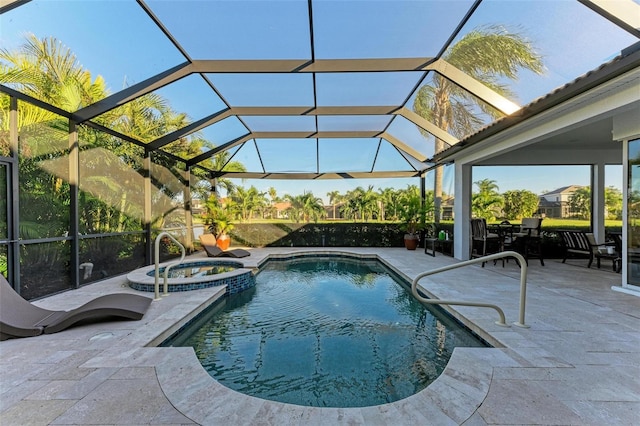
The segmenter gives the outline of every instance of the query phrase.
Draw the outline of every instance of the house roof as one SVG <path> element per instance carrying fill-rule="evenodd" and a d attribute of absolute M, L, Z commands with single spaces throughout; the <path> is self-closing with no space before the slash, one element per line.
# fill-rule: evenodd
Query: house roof
<path fill-rule="evenodd" d="M 583 188 L 583 186 L 579 185 L 571 185 L 562 187 L 559 188 L 541 195 L 542 196 L 552 195 L 566 193 L 572 193 L 581 188 Z"/>

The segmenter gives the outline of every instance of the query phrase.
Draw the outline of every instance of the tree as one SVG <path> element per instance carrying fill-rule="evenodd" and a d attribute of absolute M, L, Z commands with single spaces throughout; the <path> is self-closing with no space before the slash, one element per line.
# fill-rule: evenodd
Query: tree
<path fill-rule="evenodd" d="M 620 190 L 612 186 L 608 186 L 610 187 L 605 188 L 605 195 L 606 216 L 610 219 L 622 219 L 622 212 L 623 196 Z"/>
<path fill-rule="evenodd" d="M 231 161 L 231 155 L 230 151 L 226 150 L 218 153 L 210 158 L 211 163 L 210 164 L 211 169 L 217 171 L 240 172 L 246 172 L 246 167 L 241 163 L 237 161 Z M 214 186 L 217 193 L 223 187 L 227 193 L 232 193 L 234 189 L 233 183 L 228 179 L 217 177 L 214 182 Z M 206 166 L 209 164 L 204 164 L 202 165 Z"/>
<path fill-rule="evenodd" d="M 474 217 L 487 219 L 488 221 L 494 219 L 498 213 L 499 209 L 503 206 L 504 201 L 502 197 L 498 192 L 499 188 L 494 180 L 484 179 L 473 183 L 478 186 L 478 192 L 472 195 L 472 212 Z"/>
<path fill-rule="evenodd" d="M 327 197 L 329 197 L 329 201 L 332 206 L 333 214 L 332 218 L 336 220 L 336 204 L 341 201 L 341 195 L 339 191 L 335 190 L 333 191 L 327 192 Z"/>
<path fill-rule="evenodd" d="M 243 221 L 246 221 L 252 217 L 254 211 L 258 209 L 263 205 L 266 204 L 266 200 L 265 193 L 259 192 L 255 186 L 251 186 L 248 190 L 240 186 L 236 186 L 234 190 L 230 195 L 230 197 L 238 207 Z"/>
<path fill-rule="evenodd" d="M 571 213 L 579 218 L 583 219 L 587 219 L 590 217 L 591 207 L 591 194 L 590 187 L 582 187 L 578 189 L 569 197 L 568 202 L 570 209 Z"/>
<path fill-rule="evenodd" d="M 345 217 L 351 218 L 355 220 L 359 216 L 363 222 L 374 217 L 378 212 L 378 195 L 374 190 L 371 184 L 366 190 L 361 187 L 358 187 L 353 190 L 347 192 L 344 197 L 345 203 L 342 207 L 342 211 Z"/>
<path fill-rule="evenodd" d="M 236 209 L 235 203 L 231 200 L 227 200 L 223 205 L 218 197 L 212 195 L 206 200 L 205 209 L 203 216 L 204 223 L 217 239 L 234 229 L 234 220 Z"/>
<path fill-rule="evenodd" d="M 504 81 L 517 80 L 517 74 L 520 69 L 526 69 L 539 74 L 543 72 L 542 59 L 531 44 L 523 35 L 511 32 L 500 26 L 489 26 L 478 28 L 470 32 L 447 50 L 443 56 L 446 61 L 503 96 L 513 96 Z M 440 75 L 434 75 L 432 83 L 419 88 L 413 107 L 415 112 L 440 128 L 459 138 L 463 138 L 483 125 L 482 113 L 495 118 L 500 116 L 499 112 L 478 100 L 471 94 Z M 435 169 L 434 182 L 434 207 L 435 221 L 440 222 L 441 211 L 443 170 L 441 165 Z M 435 137 L 435 154 L 444 150 L 445 144 L 441 139 Z"/>
<path fill-rule="evenodd" d="M 278 201 L 277 191 L 275 187 L 269 187 L 267 192 L 270 198 L 272 203 L 274 203 Z"/>
<path fill-rule="evenodd" d="M 504 202 L 503 209 L 506 219 L 521 219 L 524 217 L 531 217 L 537 211 L 539 203 L 539 197 L 533 192 L 526 190 L 513 190 L 504 192 L 502 195 Z"/>
<path fill-rule="evenodd" d="M 370 220 L 378 213 L 379 209 L 378 202 L 379 198 L 377 193 L 373 190 L 373 185 L 369 185 L 366 190 L 360 188 L 360 194 L 359 203 L 360 209 L 362 216 L 363 221 Z"/>
<path fill-rule="evenodd" d="M 305 192 L 303 194 L 297 195 L 292 195 L 288 194 L 284 197 L 292 204 L 288 209 L 289 217 L 297 223 L 301 221 L 308 222 L 311 220 L 317 221 L 324 216 L 325 212 L 323 205 L 322 199 L 314 196 L 312 192 Z"/>
<path fill-rule="evenodd" d="M 30 233 L 32 237 L 57 236 L 69 231 L 69 210 L 70 194 L 66 166 L 57 173 L 43 169 L 42 165 L 46 160 L 51 164 L 60 160 L 66 162 L 65 158 L 68 154 L 68 119 L 23 101 L 18 109 L 18 126 L 20 134 L 19 149 L 20 172 L 23 176 L 19 181 L 20 206 L 29 206 L 21 215 L 21 233 Z M 15 52 L 0 48 L 0 83 L 15 88 L 19 91 L 68 111 L 74 111 L 106 97 L 107 92 L 104 80 L 99 76 L 93 79 L 90 72 L 84 69 L 70 49 L 53 37 L 39 39 L 32 34 L 28 34 L 24 43 Z M 9 96 L 2 96 L 2 131 L 8 131 Z M 0 152 L 8 152 L 8 139 L 1 138 Z M 123 223 L 123 219 L 111 217 L 111 224 Z"/>
<path fill-rule="evenodd" d="M 102 77 L 98 76 L 93 80 L 90 72 L 82 67 L 71 50 L 54 37 L 39 39 L 34 34 L 27 34 L 25 43 L 15 51 L 0 49 L 0 83 L 16 87 L 19 91 L 56 106 L 64 110 L 72 112 L 91 104 L 107 96 L 106 86 Z M 46 121 L 46 117 L 39 116 L 37 122 Z M 50 115 L 54 114 L 42 112 L 41 114 Z"/>

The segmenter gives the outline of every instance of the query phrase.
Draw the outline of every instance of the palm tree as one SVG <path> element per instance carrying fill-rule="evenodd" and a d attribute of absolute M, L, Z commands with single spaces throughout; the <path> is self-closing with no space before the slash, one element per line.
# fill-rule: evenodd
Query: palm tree
<path fill-rule="evenodd" d="M 504 27 L 496 25 L 478 28 L 470 32 L 447 50 L 443 56 L 446 61 L 503 96 L 513 97 L 513 94 L 503 82 L 517 79 L 518 70 L 525 69 L 541 75 L 544 69 L 541 56 L 537 53 L 531 43 L 521 34 L 510 32 Z M 470 93 L 457 86 L 442 76 L 435 75 L 431 84 L 420 87 L 413 106 L 414 111 L 440 128 L 459 138 L 463 138 L 483 125 L 482 113 L 495 118 L 500 116 L 499 112 L 478 100 Z M 435 169 L 434 184 L 434 193 L 435 221 L 440 222 L 441 211 L 443 170 L 441 165 Z M 435 138 L 435 153 L 442 151 L 445 146 L 444 141 Z"/>
<path fill-rule="evenodd" d="M 83 68 L 71 50 L 53 37 L 39 39 L 31 34 L 26 36 L 25 42 L 15 52 L 0 48 L 0 82 L 19 91 L 68 111 L 75 111 L 106 97 L 108 93 L 103 79 L 99 76 L 93 79 L 90 72 Z M 43 169 L 40 162 L 44 159 L 43 154 L 51 161 L 62 159 L 67 153 L 68 136 L 65 132 L 68 121 L 55 114 L 23 101 L 18 110 L 18 123 L 20 135 L 21 171 L 27 178 L 20 180 L 21 204 L 32 206 L 30 211 L 39 212 L 37 217 L 33 222 L 34 226 L 41 226 L 46 223 L 49 229 L 59 235 L 55 222 L 62 223 L 63 230 L 68 230 L 68 216 L 69 190 L 64 178 L 65 170 L 58 175 Z M 2 131 L 8 131 L 9 96 L 1 96 L 2 114 L 0 124 Z M 0 138 L 0 152 L 8 151 L 8 140 Z M 41 210 L 35 207 L 40 200 L 46 207 Z M 29 221 L 25 216 L 24 224 Z"/>
<path fill-rule="evenodd" d="M 76 57 L 71 50 L 54 37 L 39 39 L 34 34 L 27 34 L 25 43 L 19 47 L 17 51 L 10 51 L 6 49 L 0 49 L 0 83 L 15 87 L 24 93 L 68 111 L 75 111 L 107 96 L 106 86 L 102 77 L 98 76 L 93 80 L 90 72 L 82 68 Z"/>
<path fill-rule="evenodd" d="M 203 166 L 210 166 L 212 170 L 218 171 L 239 172 L 246 172 L 246 167 L 241 162 L 235 161 L 231 161 L 231 152 L 227 150 L 218 153 L 209 159 L 210 163 L 204 163 Z M 224 188 L 227 193 L 233 193 L 235 185 L 228 179 L 219 177 L 216 178 L 214 183 L 215 191 L 219 193 L 220 188 Z"/>
<path fill-rule="evenodd" d="M 480 218 L 484 218 L 488 220 L 494 219 L 497 213 L 497 210 L 503 205 L 504 201 L 503 197 L 498 192 L 499 188 L 494 180 L 484 179 L 473 183 L 478 186 L 479 192 L 472 195 L 472 211 L 474 216 Z"/>
<path fill-rule="evenodd" d="M 367 189 L 362 191 L 362 195 L 360 199 L 360 209 L 362 213 L 362 217 L 363 221 L 369 219 L 370 221 L 379 210 L 378 202 L 379 198 L 377 193 L 373 190 L 373 185 L 370 185 Z"/>
<path fill-rule="evenodd" d="M 240 186 L 236 186 L 234 190 L 230 195 L 230 197 L 236 204 L 240 210 L 243 221 L 250 219 L 254 211 L 264 204 L 266 203 L 265 193 L 259 192 L 255 186 L 251 186 L 248 190 Z"/>
<path fill-rule="evenodd" d="M 305 192 L 303 194 L 295 195 L 286 194 L 285 198 L 292 204 L 287 210 L 289 211 L 289 217 L 297 223 L 301 221 L 308 222 L 311 220 L 317 221 L 324 216 L 325 212 L 323 205 L 322 199 L 314 196 L 312 192 Z"/>
<path fill-rule="evenodd" d="M 327 197 L 329 197 L 329 201 L 332 206 L 333 214 L 332 218 L 336 220 L 336 205 L 341 199 L 341 195 L 339 191 L 335 190 L 333 191 L 327 192 Z"/>

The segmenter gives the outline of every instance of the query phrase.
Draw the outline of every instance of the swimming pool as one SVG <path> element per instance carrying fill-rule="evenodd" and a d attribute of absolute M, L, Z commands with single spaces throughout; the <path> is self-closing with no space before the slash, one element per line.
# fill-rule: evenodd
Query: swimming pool
<path fill-rule="evenodd" d="M 256 276 L 256 286 L 240 294 L 227 298 L 225 302 L 211 309 L 162 346 L 192 346 L 202 364 L 212 377 L 231 389 L 265 399 L 307 406 L 330 407 L 357 407 L 377 405 L 399 400 L 421 391 L 440 375 L 456 346 L 487 346 L 438 309 L 426 308 L 412 297 L 406 283 L 400 284 L 399 278 L 377 261 L 340 257 L 303 257 L 289 260 L 267 261 Z"/>

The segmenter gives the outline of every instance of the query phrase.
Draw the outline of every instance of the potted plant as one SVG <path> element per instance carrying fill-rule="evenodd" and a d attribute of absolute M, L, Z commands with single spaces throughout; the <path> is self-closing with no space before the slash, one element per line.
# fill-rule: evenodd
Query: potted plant
<path fill-rule="evenodd" d="M 226 251 L 229 247 L 231 239 L 228 233 L 232 231 L 235 226 L 233 222 L 234 215 L 231 206 L 228 204 L 222 204 L 215 196 L 211 196 L 207 201 L 206 206 L 206 211 L 204 219 L 205 223 L 208 227 L 209 231 L 216 237 L 216 243 L 219 248 Z"/>
<path fill-rule="evenodd" d="M 419 196 L 408 196 L 404 201 L 400 211 L 400 219 L 402 223 L 399 227 L 405 232 L 404 241 L 405 247 L 409 250 L 414 250 L 417 248 L 419 241 L 419 231 L 425 228 L 426 213 L 430 210 L 425 202 L 424 204 Z"/>

